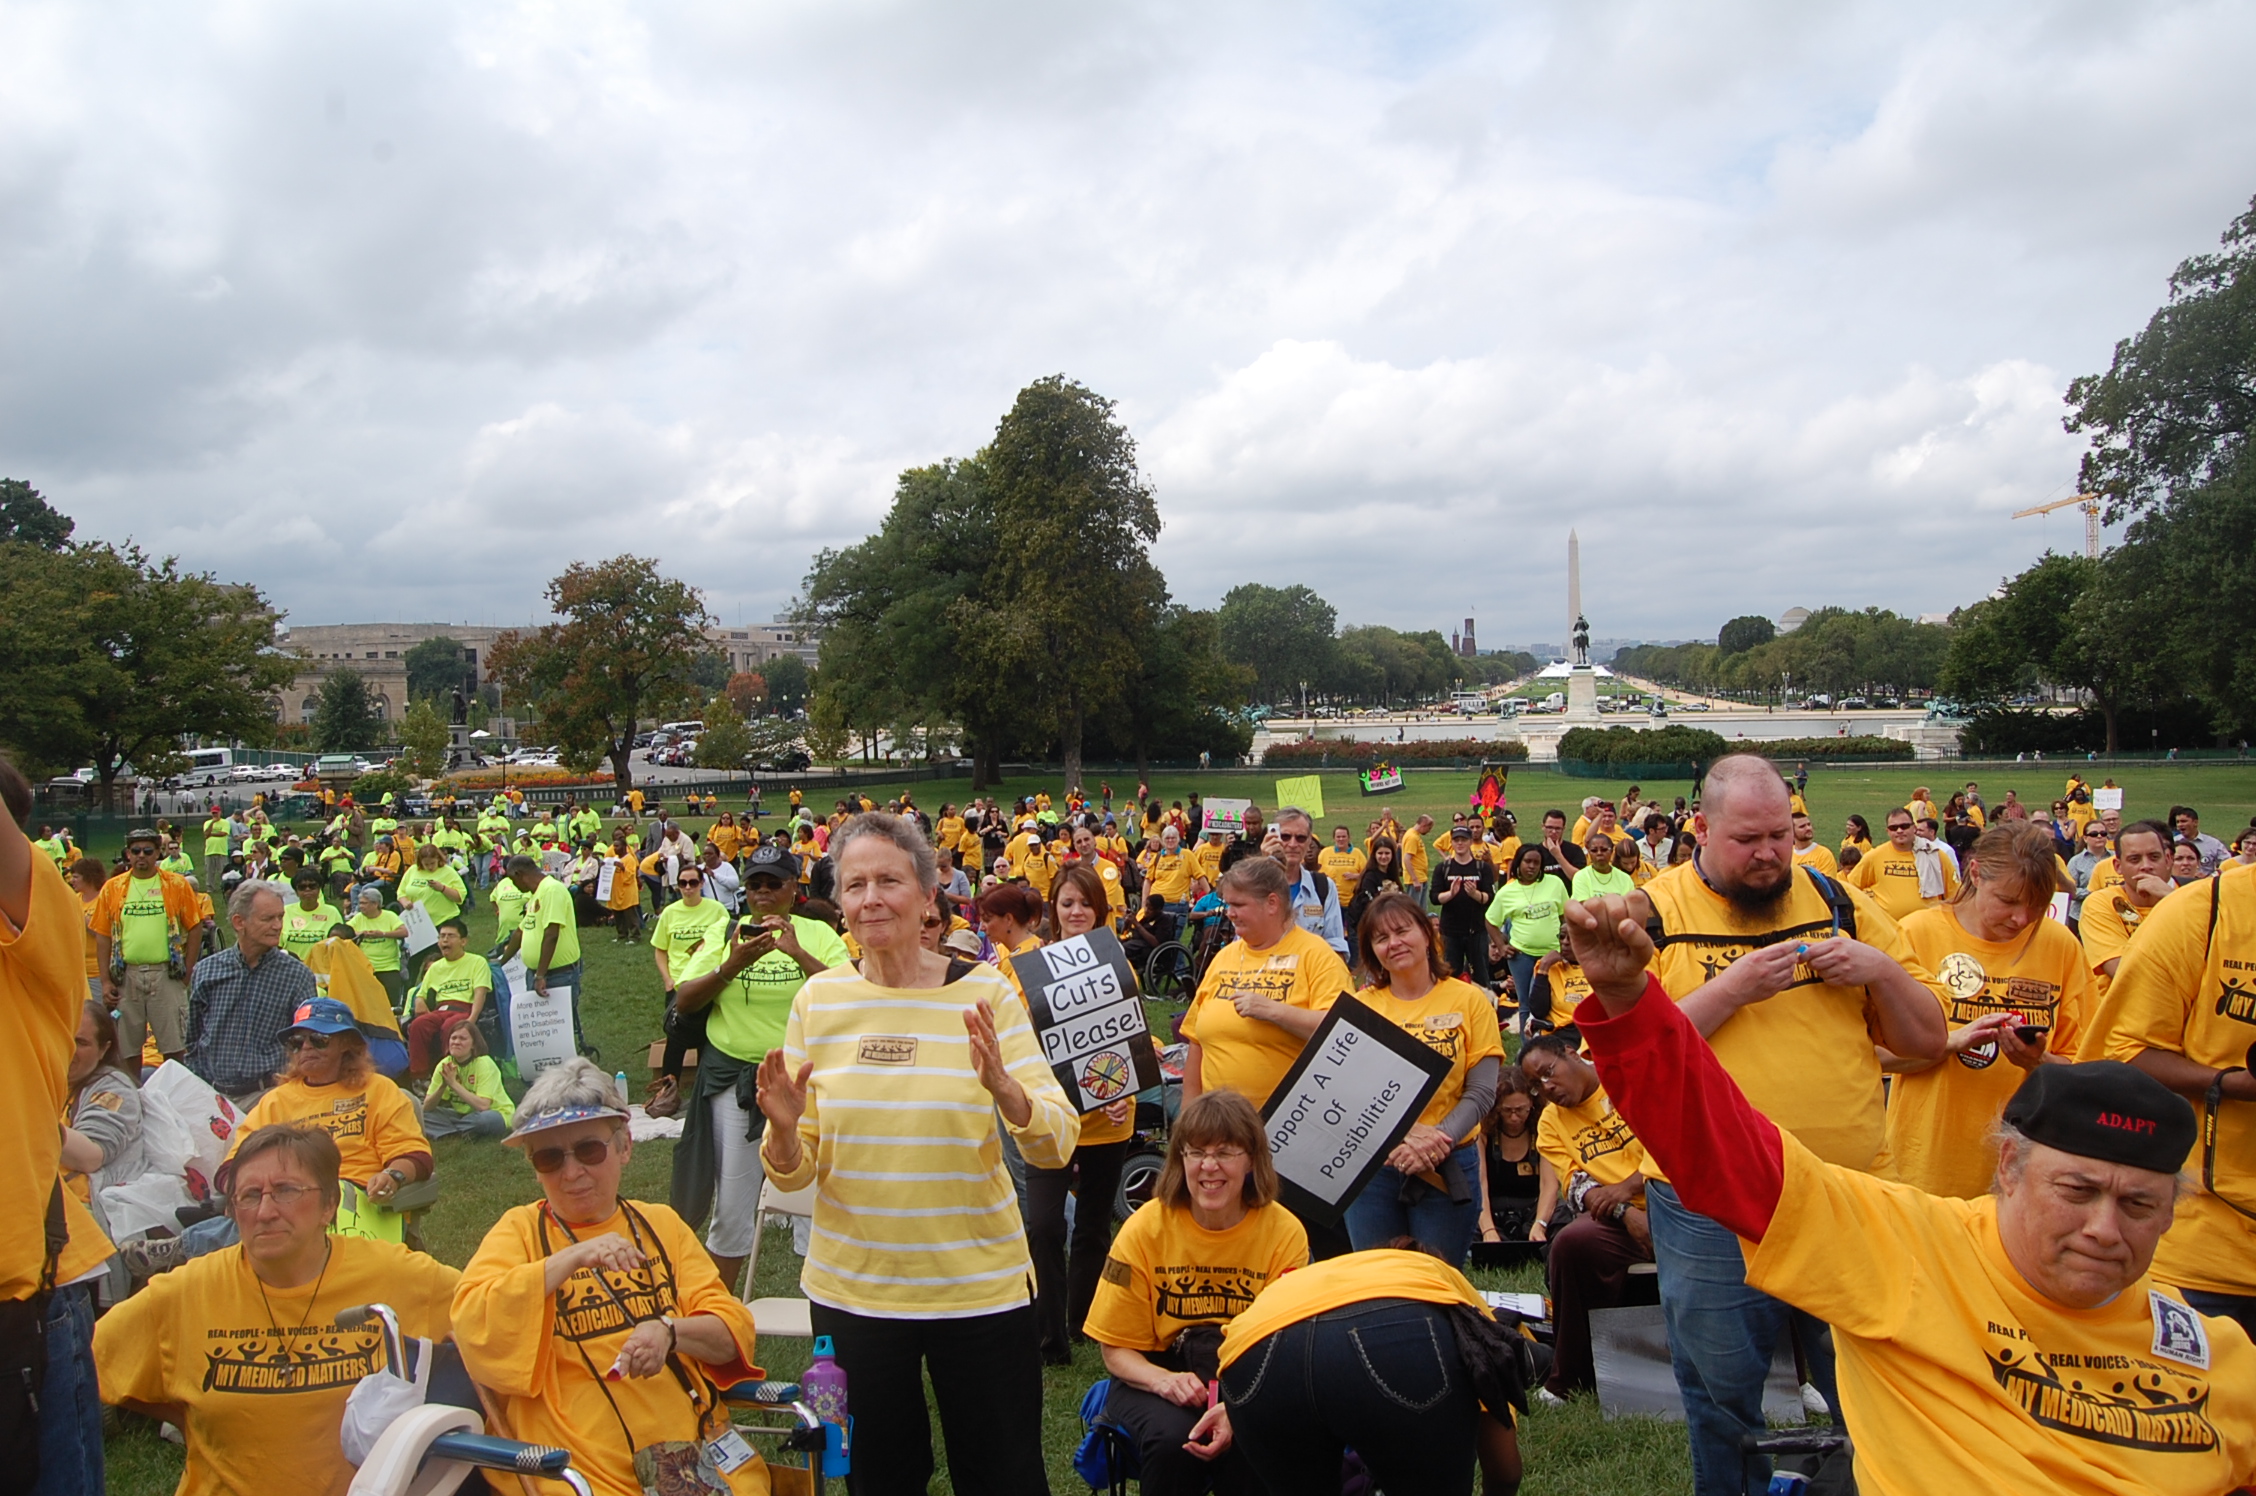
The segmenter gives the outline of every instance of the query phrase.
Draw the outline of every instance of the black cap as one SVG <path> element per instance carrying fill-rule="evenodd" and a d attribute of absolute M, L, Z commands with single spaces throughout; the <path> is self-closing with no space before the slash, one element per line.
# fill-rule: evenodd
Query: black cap
<path fill-rule="evenodd" d="M 756 848 L 746 859 L 744 873 L 746 879 L 765 873 L 787 882 L 796 875 L 796 863 L 790 854 L 780 843 L 771 840 Z"/>
<path fill-rule="evenodd" d="M 2175 1174 L 2183 1167 L 2196 1138 L 2196 1119 L 2190 1104 L 2144 1071 L 2121 1061 L 2102 1060 L 2078 1064 L 2040 1066 L 2022 1083 L 2004 1109 L 2003 1120 L 2032 1140 L 2064 1152 L 2160 1173 Z"/>
<path fill-rule="evenodd" d="M 1469 825 L 1461 823 L 1454 825 L 1451 829 L 1450 834 L 1453 838 L 1462 836 L 1470 839 L 1473 833 Z"/>

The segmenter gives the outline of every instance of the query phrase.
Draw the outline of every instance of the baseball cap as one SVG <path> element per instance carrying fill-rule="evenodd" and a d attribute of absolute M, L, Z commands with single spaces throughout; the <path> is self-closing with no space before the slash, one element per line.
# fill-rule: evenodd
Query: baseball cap
<path fill-rule="evenodd" d="M 2167 1174 L 2179 1172 L 2196 1141 L 2196 1119 L 2191 1105 L 2147 1073 L 2122 1061 L 2100 1060 L 2078 1064 L 2040 1066 L 2019 1086 L 2003 1112 L 2003 1120 L 2034 1141 L 2071 1154 Z"/>
<path fill-rule="evenodd" d="M 1451 828 L 1451 839 L 1462 838 L 1470 840 L 1472 836 L 1472 830 L 1467 824 L 1459 823 Z"/>
<path fill-rule="evenodd" d="M 745 861 L 744 876 L 746 882 L 764 874 L 781 881 L 789 881 L 795 874 L 796 865 L 790 854 L 780 845 L 771 841 L 754 850 Z"/>
<path fill-rule="evenodd" d="M 291 1022 L 284 1031 L 301 1030 L 326 1034 L 357 1032 L 358 1025 L 350 1008 L 337 999 L 317 997 L 301 1004 L 294 1010 Z"/>

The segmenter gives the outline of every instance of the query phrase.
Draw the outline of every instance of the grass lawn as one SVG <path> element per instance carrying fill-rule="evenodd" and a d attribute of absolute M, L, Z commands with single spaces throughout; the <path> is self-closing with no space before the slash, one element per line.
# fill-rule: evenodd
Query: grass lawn
<path fill-rule="evenodd" d="M 1682 1427 L 1651 1420 L 1605 1420 L 1586 1398 L 1565 1409 L 1534 1411 L 1524 1431 L 1529 1496 L 1617 1496 L 1690 1490 Z M 607 1071 L 625 1068 L 639 1091 L 646 1074 L 646 1046 L 657 1034 L 662 992 L 646 946 L 618 944 L 602 929 L 582 932 L 588 979 L 583 1021 Z M 1937 790 L 1976 777 L 1994 805 L 2010 786 L 2033 805 L 2048 805 L 2069 771 L 2066 763 L 1967 771 L 1959 764 L 1841 771 L 1813 765 L 1808 798 L 1826 841 L 1833 842 L 1844 815 L 1855 811 L 1874 821 L 1921 783 Z M 444 1193 L 425 1224 L 429 1246 L 445 1262 L 462 1265 L 502 1210 L 539 1197 L 531 1171 L 513 1150 L 451 1138 L 435 1145 Z M 2115 776 L 2129 789 L 2127 816 L 2162 815 L 2172 803 L 2190 803 L 2202 811 L 2204 828 L 2226 839 L 2256 812 L 2256 765 L 2141 766 Z M 1476 787 L 1477 774 L 1412 772 L 1403 791 L 1365 801 L 1347 772 L 1325 775 L 1326 825 L 1345 822 L 1357 836 L 1383 803 L 1406 821 L 1422 811 L 1446 818 Z M 1068 1464 L 1080 1434 L 1078 1399 L 1102 1370 L 1093 1349 L 1083 1348 L 1074 1366 L 1046 1374 L 1045 1439 L 1053 1488 L 1063 1494 L 1085 1489 Z M 130 1420 L 110 1441 L 109 1490 L 131 1496 L 169 1492 L 177 1481 L 182 1455 L 145 1424 Z M 1550 769 L 1519 767 L 1509 775 L 1510 802 L 1524 820 L 1552 806 L 1573 812 L 1584 794 L 1619 794 L 1619 782 L 1572 779 Z M 1251 798 L 1268 810 L 1276 806 L 1275 775 L 1219 772 L 1160 776 L 1152 787 L 1164 800 L 1187 799 L 1191 792 Z M 639 1146 L 628 1169 L 627 1194 L 661 1203 L 667 1198 L 672 1144 L 659 1142 Z M 796 1293 L 797 1264 L 785 1233 L 765 1242 L 755 1286 L 756 1294 Z M 795 1376 L 807 1362 L 803 1343 L 777 1342 L 762 1349 L 761 1360 L 774 1374 Z M 968 780 L 911 785 L 928 811 L 965 792 Z M 1533 1271 L 1475 1275 L 1484 1288 L 1536 1290 L 1541 1282 Z M 491 947 L 492 915 L 483 911 L 472 919 L 474 949 Z M 1026 778 L 997 786 L 998 799 L 1058 785 Z M 1644 784 L 1644 792 L 1665 802 L 1692 789 L 1681 784 Z M 1134 784 L 1113 779 L 1121 801 Z M 952 1490 L 943 1474 L 934 1489 Z"/>

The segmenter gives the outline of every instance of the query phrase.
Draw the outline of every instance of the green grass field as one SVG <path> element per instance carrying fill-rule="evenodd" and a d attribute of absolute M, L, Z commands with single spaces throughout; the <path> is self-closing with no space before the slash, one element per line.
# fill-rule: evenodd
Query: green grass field
<path fill-rule="evenodd" d="M 1529 1496 L 1611 1496 L 1688 1491 L 1689 1471 L 1681 1427 L 1652 1420 L 1606 1421 L 1590 1399 L 1560 1410 L 1536 1409 L 1523 1431 Z M 662 992 L 646 946 L 620 944 L 604 929 L 582 931 L 587 973 L 584 1022 L 606 1070 L 626 1069 L 639 1090 L 647 1074 L 646 1047 L 659 1033 Z M 435 1145 L 444 1193 L 425 1224 L 428 1245 L 440 1259 L 460 1267 L 504 1209 L 539 1197 L 531 1171 L 513 1150 L 449 1138 Z M 1963 773 L 1954 766 L 1838 771 L 1813 766 L 1808 799 L 1827 841 L 1836 840 L 1843 816 L 1856 811 L 1873 820 L 1921 783 L 1937 791 L 1974 776 L 1994 805 L 2010 786 L 2033 804 L 2047 805 L 2064 783 L 2066 764 Z M 2202 811 L 2204 828 L 2226 839 L 2256 812 L 2256 767 L 2185 765 L 2136 770 L 2116 776 L 2129 788 L 2127 815 L 2161 814 L 2173 803 L 2190 803 Z M 1475 774 L 1412 772 L 1402 793 L 1365 800 L 1348 773 L 1324 775 L 1326 825 L 1345 823 L 1358 835 L 1383 804 L 1404 818 L 1462 808 L 1478 780 Z M 1086 1489 L 1069 1468 L 1070 1453 L 1082 1434 L 1076 1412 L 1081 1394 L 1102 1371 L 1094 1351 L 1084 1347 L 1074 1364 L 1046 1376 L 1045 1439 L 1053 1488 L 1062 1494 Z M 109 1490 L 134 1496 L 157 1496 L 176 1485 L 182 1453 L 138 1420 L 127 1420 L 110 1442 Z M 1569 778 L 1549 769 L 1517 768 L 1509 778 L 1510 803 L 1524 820 L 1552 806 L 1573 812 L 1585 794 L 1618 795 L 1621 783 Z M 1241 773 L 1162 775 L 1151 786 L 1164 800 L 1187 799 L 1190 793 L 1250 797 L 1266 809 L 1276 806 L 1275 776 Z M 630 1196 L 662 1202 L 667 1198 L 672 1144 L 660 1141 L 637 1148 L 626 1179 Z M 764 1242 L 755 1287 L 756 1294 L 795 1293 L 798 1264 L 784 1232 Z M 773 1373 L 795 1375 L 808 1359 L 803 1343 L 781 1342 L 762 1349 L 761 1360 Z M 965 792 L 967 780 L 909 786 L 928 811 Z M 1485 1288 L 1537 1290 L 1540 1277 L 1530 1273 L 1475 1275 Z M 492 915 L 482 911 L 472 919 L 475 949 L 493 944 Z M 1058 786 L 1028 779 L 998 785 L 998 799 Z M 1691 788 L 1687 784 L 1643 784 L 1645 794 L 1667 801 Z M 814 783 L 809 798 L 828 803 Z M 934 1489 L 952 1490 L 943 1473 Z"/>

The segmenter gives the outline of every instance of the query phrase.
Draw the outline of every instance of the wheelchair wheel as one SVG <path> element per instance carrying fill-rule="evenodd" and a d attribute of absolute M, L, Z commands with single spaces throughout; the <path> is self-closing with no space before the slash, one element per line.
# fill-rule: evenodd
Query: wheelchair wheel
<path fill-rule="evenodd" d="M 1194 962 L 1190 951 L 1181 944 L 1170 942 L 1155 949 L 1147 959 L 1144 970 L 1144 991 L 1146 996 L 1164 1000 L 1186 1000 L 1194 989 Z"/>
<path fill-rule="evenodd" d="M 1114 1205 L 1115 1220 L 1123 1223 L 1143 1204 L 1153 1198 L 1164 1163 L 1165 1152 L 1147 1143 L 1139 1143 L 1124 1162 Z"/>

